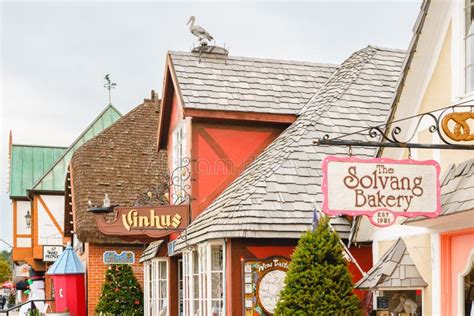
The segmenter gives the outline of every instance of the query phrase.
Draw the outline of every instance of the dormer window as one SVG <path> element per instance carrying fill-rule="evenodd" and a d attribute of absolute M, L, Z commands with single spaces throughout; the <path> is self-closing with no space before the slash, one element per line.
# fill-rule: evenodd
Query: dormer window
<path fill-rule="evenodd" d="M 185 173 L 180 169 L 184 167 L 183 164 L 185 160 L 186 154 L 186 128 L 185 119 L 173 130 L 172 141 L 173 150 L 172 153 L 172 174 L 171 174 L 173 186 L 172 189 L 172 204 L 178 204 L 182 203 L 186 199 L 184 187 L 185 187 Z"/>
<path fill-rule="evenodd" d="M 474 0 L 466 0 L 465 11 L 465 85 L 466 93 L 474 92 Z"/>

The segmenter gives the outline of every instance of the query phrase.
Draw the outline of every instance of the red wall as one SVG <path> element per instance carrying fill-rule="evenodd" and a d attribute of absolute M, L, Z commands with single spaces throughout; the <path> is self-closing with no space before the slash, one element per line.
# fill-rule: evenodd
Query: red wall
<path fill-rule="evenodd" d="M 192 126 L 192 145 L 191 149 L 193 161 L 193 172 L 192 195 L 194 199 L 192 206 L 192 214 L 193 218 L 200 214 L 261 152 L 283 131 L 283 126 L 277 125 L 269 126 L 262 123 L 247 123 L 200 121 L 193 119 Z"/>

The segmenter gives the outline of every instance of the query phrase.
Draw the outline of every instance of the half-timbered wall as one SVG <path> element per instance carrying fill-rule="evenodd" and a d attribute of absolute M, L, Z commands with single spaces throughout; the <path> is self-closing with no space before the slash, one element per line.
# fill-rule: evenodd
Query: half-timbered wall
<path fill-rule="evenodd" d="M 194 218 L 201 212 L 249 165 L 283 130 L 282 126 L 258 123 L 205 122 L 193 120 L 192 125 L 192 140 L 193 176 L 192 193 L 194 200 L 192 209 Z"/>
<path fill-rule="evenodd" d="M 37 195 L 37 209 L 36 207 L 38 223 L 37 240 L 37 245 L 62 245 L 64 225 L 64 195 Z"/>
<path fill-rule="evenodd" d="M 28 248 L 32 246 L 31 239 L 31 228 L 27 228 L 25 216 L 29 210 L 31 213 L 31 205 L 30 201 L 13 201 L 14 205 L 15 217 L 16 218 L 15 223 L 15 229 L 14 233 L 15 237 L 14 246 L 20 248 Z"/>

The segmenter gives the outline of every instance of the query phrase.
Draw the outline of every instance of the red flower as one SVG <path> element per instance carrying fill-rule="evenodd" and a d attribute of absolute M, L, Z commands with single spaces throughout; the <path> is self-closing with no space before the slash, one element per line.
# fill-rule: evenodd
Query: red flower
<path fill-rule="evenodd" d="M 140 305 L 140 300 L 135 300 L 135 305 Z"/>

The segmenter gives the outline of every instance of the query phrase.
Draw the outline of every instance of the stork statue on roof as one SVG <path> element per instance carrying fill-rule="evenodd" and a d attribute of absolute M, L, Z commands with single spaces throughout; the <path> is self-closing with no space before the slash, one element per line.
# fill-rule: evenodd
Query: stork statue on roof
<path fill-rule="evenodd" d="M 193 16 L 191 16 L 188 21 L 187 25 L 189 25 L 190 31 L 192 34 L 198 38 L 201 45 L 207 45 L 207 42 L 213 40 L 213 37 L 202 27 L 198 25 L 195 25 L 195 20 L 197 19 Z"/>

